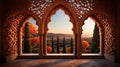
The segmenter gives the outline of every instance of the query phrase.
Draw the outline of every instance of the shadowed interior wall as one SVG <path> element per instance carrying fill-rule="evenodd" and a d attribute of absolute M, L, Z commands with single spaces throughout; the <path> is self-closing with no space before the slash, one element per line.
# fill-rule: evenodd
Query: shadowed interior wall
<path fill-rule="evenodd" d="M 2 53 L 2 49 L 1 51 L 2 46 L 1 39 L 2 41 L 1 36 L 1 35 L 2 31 L 1 33 L 2 29 L 1 30 L 2 22 L 2 18 L 3 20 L 2 13 L 3 12 L 2 9 L 3 11 L 2 7 L 3 5 L 2 0 L 0 2 L 1 6 L 0 7 L 0 61 L 1 63 Z"/>
<path fill-rule="evenodd" d="M 0 60 L 1 58 L 1 23 L 0 25 Z M 0 24 L 1 22 L 1 13 L 2 7 L 0 5 Z M 1 5 L 1 0 L 0 3 Z"/>
<path fill-rule="evenodd" d="M 116 50 L 116 55 L 115 59 L 117 63 L 120 63 L 120 3 L 119 5 L 120 1 L 118 0 L 116 2 L 117 6 L 116 4 L 116 13 L 115 11 L 116 16 L 115 16 L 117 24 L 117 40 L 116 49 L 115 52 Z"/>

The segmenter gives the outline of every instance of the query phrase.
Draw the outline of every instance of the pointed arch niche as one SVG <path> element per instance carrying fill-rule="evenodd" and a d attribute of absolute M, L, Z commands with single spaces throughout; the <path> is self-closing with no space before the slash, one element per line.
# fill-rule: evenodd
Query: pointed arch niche
<path fill-rule="evenodd" d="M 78 44 L 77 46 L 77 42 L 76 39 L 77 41 L 75 34 L 76 36 L 77 30 L 76 22 L 74 18 L 75 14 L 74 16 L 71 11 L 68 11 L 70 10 L 61 5 L 58 5 L 58 6 L 50 10 L 46 17 L 45 16 L 44 27 L 44 31 L 43 42 L 44 40 L 43 45 L 43 51 L 44 55 L 48 56 L 51 55 L 59 55 L 57 56 L 62 55 L 64 56 L 65 55 L 70 56 L 68 55 L 72 56 L 71 55 L 73 56 L 77 54 L 75 53 L 78 53 L 76 47 L 77 49 Z M 73 40 L 71 39 L 73 42 L 73 51 L 71 53 L 67 54 L 66 53 L 62 54 L 61 54 L 58 52 L 55 54 L 48 54 L 46 47 L 47 49 L 47 43 L 48 45 L 47 41 L 47 37 L 49 29 L 48 27 L 50 22 L 51 22 L 51 18 L 54 14 L 55 15 L 56 12 L 60 10 L 63 11 L 66 17 L 67 15 L 69 18 L 69 22 L 71 22 L 72 26 L 71 32 L 72 30 L 73 34 Z M 52 40 L 52 37 L 51 38 Z M 57 38 L 57 37 L 56 36 L 56 38 Z M 63 39 L 64 39 L 64 38 L 63 37 Z"/>
<path fill-rule="evenodd" d="M 21 56 L 26 55 L 30 56 L 31 55 L 39 55 L 40 51 L 40 39 L 39 32 L 40 34 L 39 29 L 40 31 L 39 27 L 40 28 L 38 23 L 36 19 L 34 17 L 30 16 L 26 17 L 28 18 L 24 18 L 26 19 L 22 21 L 24 22 L 21 22 L 18 28 L 18 36 L 19 34 L 18 41 L 19 41 L 18 44 L 19 44 L 18 47 L 18 54 Z M 26 40 L 28 41 L 25 41 Z"/>
<path fill-rule="evenodd" d="M 55 16 L 54 14 L 51 18 L 51 22 L 49 22 L 48 27 L 49 28 L 47 34 L 47 46 L 46 44 L 47 48 L 46 46 L 47 51 L 47 55 L 74 55 L 74 51 L 75 53 L 74 48 L 74 37 L 72 29 L 73 27 L 72 22 L 70 22 L 70 20 L 68 19 L 70 19 L 68 15 L 65 14 L 63 10 L 60 9 L 56 11 Z"/>
<path fill-rule="evenodd" d="M 91 55 L 89 56 L 96 55 L 103 55 L 103 32 L 101 24 L 94 18 L 95 17 L 90 16 L 88 17 L 84 20 L 84 21 L 82 25 L 82 33 L 81 37 L 82 51 L 82 56 L 87 55 Z"/>

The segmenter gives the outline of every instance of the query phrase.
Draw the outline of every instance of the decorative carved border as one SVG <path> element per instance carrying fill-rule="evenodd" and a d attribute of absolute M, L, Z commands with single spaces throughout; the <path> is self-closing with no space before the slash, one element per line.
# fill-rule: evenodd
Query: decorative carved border
<path fill-rule="evenodd" d="M 115 26 L 111 21 L 109 17 L 104 15 L 96 14 L 96 17 L 100 22 L 103 26 L 104 32 L 104 53 L 110 55 L 114 55 L 114 51 L 115 47 L 114 46 L 115 38 L 114 34 L 115 36 L 115 30 L 114 29 L 115 27 L 113 26 Z"/>

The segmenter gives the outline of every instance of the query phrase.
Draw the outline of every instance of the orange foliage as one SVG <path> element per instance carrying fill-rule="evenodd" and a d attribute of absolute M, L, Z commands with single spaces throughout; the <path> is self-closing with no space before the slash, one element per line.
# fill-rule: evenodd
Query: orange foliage
<path fill-rule="evenodd" d="M 48 45 L 47 48 L 47 52 L 50 53 L 52 52 L 52 47 Z"/>
<path fill-rule="evenodd" d="M 29 31 L 30 35 L 33 34 L 39 33 L 38 32 L 38 31 L 36 27 L 31 23 L 29 21 Z M 21 33 L 23 37 L 24 35 L 24 30 L 25 24 L 22 28 L 22 33 Z"/>
<path fill-rule="evenodd" d="M 31 23 L 29 23 L 29 28 L 30 34 L 34 34 L 38 33 L 38 31 L 36 27 Z"/>
<path fill-rule="evenodd" d="M 70 53 L 71 52 L 71 48 L 69 47 L 66 48 L 66 53 Z"/>
<path fill-rule="evenodd" d="M 84 40 L 82 40 L 82 44 L 84 48 L 88 48 L 90 46 L 88 42 Z"/>
<path fill-rule="evenodd" d="M 35 38 L 30 38 L 30 43 L 33 45 L 39 45 L 39 41 L 40 41 L 39 37 L 33 37 Z"/>

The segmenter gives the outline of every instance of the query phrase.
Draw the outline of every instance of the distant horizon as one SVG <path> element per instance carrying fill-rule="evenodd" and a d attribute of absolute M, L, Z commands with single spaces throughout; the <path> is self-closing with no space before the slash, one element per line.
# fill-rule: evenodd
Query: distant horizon
<path fill-rule="evenodd" d="M 69 34 L 63 33 L 47 33 L 50 34 L 57 34 L 55 35 L 59 34 L 57 35 L 62 34 L 60 35 L 64 34 L 62 35 L 68 35 L 75 36 L 73 34 Z M 80 38 L 91 38 L 93 37 L 83 36 Z"/>
<path fill-rule="evenodd" d="M 72 35 L 74 34 L 68 33 L 59 33 L 49 32 L 47 33 L 58 34 L 63 34 Z"/>

